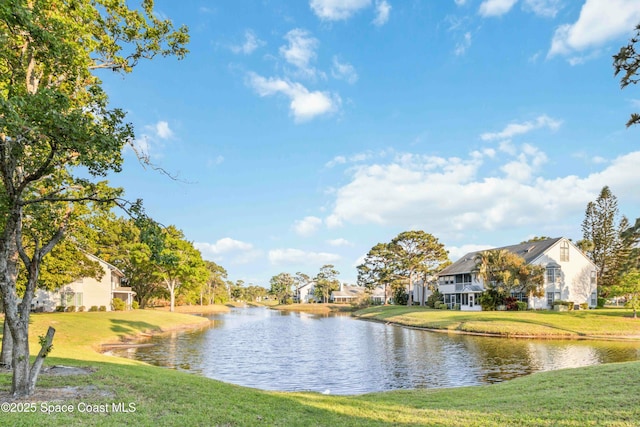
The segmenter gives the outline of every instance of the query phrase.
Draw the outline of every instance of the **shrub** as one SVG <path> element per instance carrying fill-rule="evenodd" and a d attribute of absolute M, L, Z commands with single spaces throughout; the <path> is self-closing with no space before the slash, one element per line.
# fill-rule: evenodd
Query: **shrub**
<path fill-rule="evenodd" d="M 518 310 L 518 300 L 514 297 L 506 297 L 504 300 L 505 309 L 509 311 L 514 311 Z"/>
<path fill-rule="evenodd" d="M 77 310 L 79 312 L 84 312 L 85 310 L 85 306 L 79 306 Z"/>
<path fill-rule="evenodd" d="M 73 305 L 71 305 L 66 307 L 65 312 L 74 312 L 76 311 L 76 307 Z"/>
<path fill-rule="evenodd" d="M 285 298 L 287 299 L 283 302 L 286 304 L 293 304 L 293 299 L 291 298 Z"/>
<path fill-rule="evenodd" d="M 99 305 L 98 311 L 102 312 L 106 312 L 106 306 L 102 305 L 100 307 Z"/>
<path fill-rule="evenodd" d="M 436 289 L 427 299 L 426 301 L 426 305 L 431 308 L 436 308 L 435 305 L 438 302 L 443 302 L 443 300 L 444 296 Z"/>
<path fill-rule="evenodd" d="M 114 298 L 112 301 L 112 309 L 115 311 L 124 311 L 126 307 L 126 305 L 124 301 L 122 299 L 118 298 Z"/>
<path fill-rule="evenodd" d="M 520 311 L 525 311 L 528 309 L 528 305 L 527 303 L 522 301 L 518 301 L 517 304 L 517 310 Z"/>
<path fill-rule="evenodd" d="M 580 305 L 580 309 L 583 310 L 587 310 L 588 308 L 588 303 L 584 302 L 586 303 L 581 303 Z"/>
<path fill-rule="evenodd" d="M 448 305 L 444 303 L 442 303 L 441 305 L 440 303 L 439 309 L 446 310 L 448 309 Z"/>
<path fill-rule="evenodd" d="M 55 311 L 56 312 L 63 312 L 65 311 L 65 307 L 63 306 L 56 306 Z"/>
<path fill-rule="evenodd" d="M 393 293 L 393 300 L 394 304 L 399 305 L 406 305 L 408 301 L 408 295 L 406 291 L 402 288 L 396 288 Z"/>
<path fill-rule="evenodd" d="M 459 304 L 455 304 L 453 308 L 455 310 L 459 310 L 461 309 L 461 305 Z"/>
<path fill-rule="evenodd" d="M 604 308 L 606 301 L 606 299 L 601 297 L 598 297 L 597 300 L 597 308 Z"/>
<path fill-rule="evenodd" d="M 132 303 L 132 309 L 139 309 L 139 304 L 138 302 L 134 300 Z"/>
<path fill-rule="evenodd" d="M 98 311 L 98 307 L 94 305 L 90 307 L 88 311 L 91 312 L 96 312 Z"/>

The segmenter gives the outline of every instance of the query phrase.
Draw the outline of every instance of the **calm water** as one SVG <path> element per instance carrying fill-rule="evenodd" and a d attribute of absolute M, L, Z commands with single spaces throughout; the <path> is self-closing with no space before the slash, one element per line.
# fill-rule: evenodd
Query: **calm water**
<path fill-rule="evenodd" d="M 640 359 L 640 344 L 612 342 L 526 340 L 503 339 L 433 333 L 359 320 L 346 316 L 321 316 L 302 313 L 288 313 L 262 308 L 235 309 L 229 314 L 211 316 L 213 327 L 198 331 L 177 333 L 151 339 L 153 346 L 116 350 L 113 354 L 145 361 L 154 364 L 192 372 L 229 383 L 268 390 L 299 391 L 305 390 L 338 394 L 353 394 L 405 388 L 455 387 L 499 382 L 540 371 Z"/>

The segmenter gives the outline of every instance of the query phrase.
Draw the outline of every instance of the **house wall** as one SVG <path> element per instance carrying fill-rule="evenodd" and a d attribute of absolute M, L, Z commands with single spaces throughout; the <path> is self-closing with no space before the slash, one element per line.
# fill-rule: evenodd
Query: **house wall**
<path fill-rule="evenodd" d="M 592 274 L 595 274 L 596 268 L 586 256 L 572 243 L 564 239 L 558 242 L 533 263 L 545 266 L 551 263 L 555 263 L 560 265 L 560 278 L 553 283 L 548 283 L 545 274 L 545 295 L 540 298 L 530 298 L 529 304 L 530 308 L 539 309 L 545 309 L 550 308 L 547 299 L 547 293 L 554 293 L 554 300 L 572 301 L 575 304 L 587 303 L 590 308 L 595 308 L 597 301 L 592 297 L 597 291 L 597 285 L 594 278 L 592 281 Z M 567 241 L 569 245 L 569 257 L 568 261 L 561 259 L 561 242 Z"/>
<path fill-rule="evenodd" d="M 109 312 L 111 309 L 112 288 L 120 286 L 120 277 L 111 270 L 106 263 L 99 261 L 104 273 L 100 280 L 93 278 L 86 277 L 64 286 L 60 290 L 51 292 L 39 289 L 36 293 L 35 301 L 32 306 L 35 310 L 49 311 L 54 311 L 56 307 L 61 305 L 65 306 L 74 305 L 77 307 L 84 306 L 86 311 L 92 306 L 105 306 Z M 64 294 L 73 293 L 69 302 Z"/>
<path fill-rule="evenodd" d="M 303 303 L 310 303 L 315 301 L 314 292 L 314 286 L 310 285 L 307 285 L 300 288 L 299 289 L 300 301 L 298 302 Z"/>

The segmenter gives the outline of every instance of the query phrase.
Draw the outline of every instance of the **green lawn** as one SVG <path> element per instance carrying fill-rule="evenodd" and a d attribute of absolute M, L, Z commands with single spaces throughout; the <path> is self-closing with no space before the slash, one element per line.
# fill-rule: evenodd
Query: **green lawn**
<path fill-rule="evenodd" d="M 507 336 L 532 336 L 554 338 L 577 338 L 581 337 L 596 338 L 622 337 L 629 339 L 640 339 L 640 319 L 632 319 L 630 310 L 616 309 L 582 310 L 567 312 L 539 311 L 518 311 L 468 312 L 448 310 L 436 310 L 419 307 L 377 306 L 356 312 L 355 315 L 362 318 L 387 322 L 409 326 L 445 330 L 455 332 L 466 332 L 492 334 Z"/>
<path fill-rule="evenodd" d="M 40 402 L 35 402 L 36 413 L 0 413 L 0 425 L 25 426 L 84 426 L 88 425 L 105 426 L 137 425 L 150 426 L 341 426 L 384 425 L 407 426 L 423 425 L 446 426 L 637 426 L 640 419 L 640 405 L 636 402 L 640 389 L 640 362 L 614 364 L 536 374 L 499 384 L 485 386 L 432 390 L 411 390 L 353 396 L 330 396 L 311 393 L 288 393 L 266 392 L 227 384 L 194 375 L 117 358 L 97 355 L 93 350 L 100 342 L 117 340 L 136 331 L 170 329 L 180 326 L 182 320 L 192 323 L 203 319 L 172 313 L 137 311 L 124 313 L 88 313 L 35 315 L 32 327 L 35 336 L 54 320 L 61 334 L 56 337 L 54 352 L 46 364 L 90 366 L 96 370 L 89 374 L 73 376 L 42 376 L 38 388 L 84 387 L 85 396 L 59 403 L 71 404 L 75 412 L 44 414 Z M 114 413 L 112 403 L 134 404 L 135 412 Z M 109 408 L 109 413 L 78 412 L 88 404 Z M 9 390 L 10 374 L 0 374 L 0 393 L 5 394 Z"/>

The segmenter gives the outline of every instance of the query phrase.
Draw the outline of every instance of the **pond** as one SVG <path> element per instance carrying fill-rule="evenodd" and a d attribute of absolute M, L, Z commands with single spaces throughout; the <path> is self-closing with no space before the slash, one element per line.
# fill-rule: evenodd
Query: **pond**
<path fill-rule="evenodd" d="M 535 372 L 640 359 L 640 343 L 605 341 L 522 340 L 436 333 L 360 320 L 344 315 L 319 315 L 283 312 L 264 308 L 234 309 L 227 314 L 209 316 L 213 321 L 213 326 L 201 330 L 168 334 L 151 338 L 148 346 L 114 350 L 111 354 L 199 374 L 225 382 L 267 390 L 294 391 L 312 391 L 335 394 L 355 394 L 398 389 L 456 387 L 500 382 Z"/>

